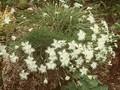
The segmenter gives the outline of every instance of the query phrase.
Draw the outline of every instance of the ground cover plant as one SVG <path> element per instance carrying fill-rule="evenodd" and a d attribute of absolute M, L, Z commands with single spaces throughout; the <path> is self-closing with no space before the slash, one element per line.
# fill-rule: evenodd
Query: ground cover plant
<path fill-rule="evenodd" d="M 69 0 L 65 1 L 61 0 L 55 2 L 54 0 L 49 1 L 43 0 L 45 1 L 30 1 L 32 5 L 30 7 L 26 5 L 27 0 L 19 0 L 22 4 L 23 8 L 16 6 L 16 8 L 10 7 L 13 3 L 12 2 L 10 6 L 6 6 L 6 2 L 3 3 L 6 7 L 5 11 L 1 13 L 0 23 L 1 36 L 6 38 L 6 42 L 1 42 L 0 47 L 0 58 L 2 66 L 1 69 L 1 89 L 4 90 L 109 90 L 108 85 L 104 83 L 99 79 L 99 75 L 95 73 L 98 69 L 104 65 L 108 66 L 112 66 L 112 61 L 116 56 L 115 49 L 119 48 L 118 41 L 120 37 L 116 32 L 110 30 L 106 21 L 102 18 L 97 17 L 94 13 L 92 7 L 87 7 L 83 5 L 77 1 L 71 4 Z M 119 29 L 119 23 L 112 27 Z"/>

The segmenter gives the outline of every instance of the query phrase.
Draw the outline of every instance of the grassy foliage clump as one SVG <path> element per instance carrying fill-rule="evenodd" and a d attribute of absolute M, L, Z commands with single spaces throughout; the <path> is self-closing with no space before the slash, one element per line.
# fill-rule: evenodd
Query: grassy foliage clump
<path fill-rule="evenodd" d="M 64 7 L 55 5 L 56 6 L 52 5 L 48 5 L 46 6 L 41 9 L 41 8 L 34 12 L 28 12 L 27 10 L 25 11 L 21 11 L 16 15 L 17 17 L 17 21 L 16 21 L 18 26 L 21 25 L 21 30 L 23 30 L 23 31 L 29 28 L 30 27 L 31 27 L 37 30 L 38 29 L 42 30 L 43 29 L 47 27 L 47 28 L 50 32 L 54 31 L 59 32 L 61 32 L 67 35 L 67 34 L 71 34 L 71 36 L 75 36 L 73 35 L 79 31 L 79 29 L 83 29 L 87 31 L 89 30 L 89 27 L 90 23 L 84 19 L 84 15 L 87 15 L 88 13 L 88 12 L 86 13 L 83 8 L 71 8 L 65 9 Z"/>

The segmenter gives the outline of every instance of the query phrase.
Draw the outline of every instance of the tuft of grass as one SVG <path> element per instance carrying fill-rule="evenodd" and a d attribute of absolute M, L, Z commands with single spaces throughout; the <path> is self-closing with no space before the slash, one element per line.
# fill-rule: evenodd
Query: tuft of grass
<path fill-rule="evenodd" d="M 77 32 L 79 31 L 79 29 L 89 30 L 89 27 L 87 26 L 90 26 L 88 22 L 84 20 L 83 21 L 82 23 L 78 20 L 83 18 L 82 17 L 82 16 L 87 14 L 83 8 L 76 8 L 76 9 L 71 7 L 71 8 L 66 9 L 61 6 L 51 5 L 46 5 L 46 6 L 41 9 L 41 8 L 34 12 L 35 11 L 31 12 L 26 11 L 28 10 L 22 11 L 21 11 L 16 15 L 17 17 L 17 24 L 22 26 L 25 27 L 25 26 L 32 27 L 36 29 L 39 29 L 43 27 L 48 27 L 50 31 L 55 31 L 62 32 L 66 34 L 70 33 L 72 35 Z M 44 14 L 47 14 L 45 17 Z M 22 18 L 25 17 L 26 17 L 26 19 Z"/>

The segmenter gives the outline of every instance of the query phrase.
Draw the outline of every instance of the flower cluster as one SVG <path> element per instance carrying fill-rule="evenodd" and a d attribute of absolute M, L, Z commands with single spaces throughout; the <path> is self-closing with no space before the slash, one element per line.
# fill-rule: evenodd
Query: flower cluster
<path fill-rule="evenodd" d="M 21 45 L 22 45 L 22 49 L 24 52 L 25 53 L 29 55 L 30 55 L 35 51 L 31 46 L 29 43 L 30 42 L 22 42 Z"/>
<path fill-rule="evenodd" d="M 64 41 L 65 42 L 61 44 L 58 42 L 63 42 L 60 40 L 54 40 L 54 42 L 50 45 L 52 46 L 47 48 L 46 52 L 48 55 L 48 60 L 47 65 L 46 63 L 48 69 L 56 69 L 58 67 L 65 67 L 69 68 L 70 71 L 74 71 L 79 69 L 79 70 L 81 73 L 81 75 L 88 75 L 86 74 L 90 71 L 89 70 L 88 66 L 92 69 L 94 70 L 100 62 L 103 62 L 108 59 L 107 58 L 108 53 L 110 53 L 112 56 L 114 53 L 112 46 L 108 45 L 109 41 L 110 43 L 112 38 L 110 38 L 109 34 L 102 34 L 101 31 L 97 34 L 93 32 L 91 35 L 91 41 L 87 42 L 88 43 L 84 43 L 81 41 L 85 41 L 87 36 L 86 35 L 88 34 L 81 30 L 80 30 L 77 35 L 78 35 L 78 42 L 74 40 L 70 42 Z M 57 64 L 55 61 L 60 62 L 60 64 L 58 66 Z M 96 38 L 95 41 L 96 39 L 95 43 L 94 41 L 93 35 L 95 35 L 94 37 Z M 71 67 L 74 68 L 74 70 L 71 70 Z"/>
<path fill-rule="evenodd" d="M 108 55 L 110 55 L 115 56 L 115 52 L 113 50 L 113 46 L 111 46 L 111 43 L 117 42 L 112 38 L 115 36 L 112 32 L 109 32 L 107 23 L 103 20 L 101 20 L 101 23 L 97 23 L 90 10 L 92 8 L 88 8 L 89 13 L 88 16 L 84 16 L 82 17 L 88 21 L 89 21 L 89 32 L 83 29 L 80 29 L 78 33 L 77 32 L 78 41 L 73 40 L 69 42 L 65 40 L 56 40 L 54 39 L 52 44 L 47 49 L 45 52 L 47 53 L 48 57 L 47 56 L 47 61 L 45 65 L 45 68 L 48 70 L 54 70 L 60 67 L 63 67 L 64 69 L 69 68 L 69 71 L 72 72 L 79 71 L 81 74 L 81 76 L 86 75 L 87 75 L 89 79 L 91 75 L 90 69 L 96 69 L 99 64 L 99 63 L 104 62 L 111 62 L 107 59 Z"/>
<path fill-rule="evenodd" d="M 21 47 L 21 49 L 26 55 L 26 59 L 25 57 L 24 61 L 27 67 L 27 71 L 25 72 L 24 68 L 20 73 L 19 76 L 20 74 L 21 79 L 26 79 L 30 72 L 35 72 L 39 71 L 42 74 L 47 72 L 47 70 L 54 70 L 60 67 L 67 68 L 69 68 L 69 71 L 72 72 L 79 71 L 81 74 L 81 76 L 86 75 L 87 75 L 89 79 L 90 73 L 89 68 L 94 69 L 92 70 L 96 69 L 96 68 L 100 62 L 105 62 L 107 59 L 107 55 L 109 54 L 113 55 L 114 53 L 112 46 L 108 45 L 111 41 L 113 42 L 111 35 L 108 31 L 103 33 L 102 34 L 98 25 L 99 33 L 93 32 L 91 35 L 91 41 L 84 43 L 82 42 L 85 41 L 87 37 L 87 33 L 85 31 L 81 30 L 79 31 L 77 35 L 78 37 L 78 41 L 73 40 L 69 42 L 65 40 L 58 40 L 54 39 L 52 44 L 45 50 L 46 55 L 47 55 L 45 64 L 37 65 L 37 61 L 34 59 L 34 55 L 32 54 L 36 51 L 35 50 L 28 41 L 26 42 L 22 42 L 20 46 L 14 46 L 18 48 L 14 48 L 17 49 Z M 19 58 L 14 51 L 12 54 L 8 54 L 6 50 L 6 46 L 2 45 L 0 45 L 0 55 L 4 57 L 8 57 L 12 63 L 16 63 L 19 59 Z M 103 28 L 107 30 L 107 27 L 105 21 L 103 24 Z M 68 76 L 64 79 L 66 80 L 70 79 L 68 77 L 70 76 Z M 42 82 L 46 83 L 48 82 L 46 79 Z M 91 28 L 90 29 L 91 31 Z"/>
<path fill-rule="evenodd" d="M 45 58 L 44 63 L 40 63 L 39 65 L 36 59 L 37 57 L 34 56 L 34 52 L 36 51 L 29 42 L 30 41 L 23 42 L 22 41 L 20 45 L 15 45 L 15 52 L 13 52 L 9 54 L 7 53 L 6 46 L 0 44 L 0 56 L 4 56 L 2 57 L 5 58 L 9 59 L 11 63 L 15 63 L 19 62 L 20 58 L 17 54 L 16 51 L 21 49 L 24 55 L 24 56 L 22 59 L 22 60 L 26 66 L 26 69 L 23 69 L 19 74 L 19 75 L 22 80 L 27 79 L 29 74 L 32 72 L 34 72 L 42 74 L 46 74 L 48 70 L 56 70 L 61 67 L 65 69 L 65 70 L 73 73 L 73 72 L 78 71 L 81 75 L 82 76 L 86 75 L 89 78 L 94 78 L 92 77 L 91 76 L 92 72 L 90 72 L 90 69 L 96 69 L 100 62 L 110 62 L 106 60 L 108 55 L 114 55 L 115 54 L 111 45 L 109 44 L 114 43 L 113 35 L 114 37 L 115 35 L 114 34 L 108 31 L 108 27 L 106 22 L 103 20 L 102 19 L 101 23 L 97 23 L 91 12 L 89 10 L 92 8 L 88 8 L 89 14 L 85 16 L 84 14 L 82 17 L 82 18 L 86 19 L 90 25 L 88 31 L 81 28 L 79 28 L 79 30 L 76 35 L 77 36 L 77 40 L 73 40 L 69 41 L 65 40 L 59 40 L 53 39 L 53 43 L 51 43 L 50 47 L 49 45 L 45 51 Z M 64 0 L 60 0 L 60 1 L 65 8 L 69 8 Z M 75 3 L 74 6 L 76 8 L 82 7 L 83 6 L 78 3 Z M 66 74 L 65 80 L 68 80 L 72 78 L 67 75 Z M 43 82 L 43 83 L 47 84 L 48 82 L 47 77 L 46 77 Z M 48 15 L 47 13 L 43 13 L 43 17 L 47 17 Z M 71 15 L 70 19 L 74 18 Z M 14 40 L 17 38 L 13 37 L 13 41 Z M 60 12 L 54 12 L 57 14 Z M 78 22 L 80 20 L 79 18 Z M 32 30 L 31 28 L 30 32 Z"/>

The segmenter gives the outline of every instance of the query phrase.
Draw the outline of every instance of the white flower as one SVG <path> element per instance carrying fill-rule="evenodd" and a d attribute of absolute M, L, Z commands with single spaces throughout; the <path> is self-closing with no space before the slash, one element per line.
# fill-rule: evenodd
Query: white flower
<path fill-rule="evenodd" d="M 79 8 L 83 6 L 83 5 L 76 2 L 75 4 L 74 2 L 74 7 Z"/>
<path fill-rule="evenodd" d="M 96 75 L 87 75 L 87 76 L 90 80 L 95 79 L 96 79 Z"/>
<path fill-rule="evenodd" d="M 108 65 L 112 66 L 112 62 L 110 61 L 109 60 Z"/>
<path fill-rule="evenodd" d="M 95 23 L 95 20 L 92 13 L 90 13 L 87 19 L 89 21 L 91 22 L 89 23 Z"/>
<path fill-rule="evenodd" d="M 95 23 L 93 27 L 90 27 L 90 28 L 94 33 L 98 34 L 99 32 L 99 26 L 96 24 Z"/>
<path fill-rule="evenodd" d="M 84 45 L 81 44 L 83 43 L 79 43 L 78 45 L 78 49 L 82 52 L 84 49 L 83 50 L 84 46 Z"/>
<path fill-rule="evenodd" d="M 33 9 L 34 8 L 30 7 L 26 9 L 29 11 L 33 11 Z"/>
<path fill-rule="evenodd" d="M 14 42 L 16 40 L 16 36 L 11 36 L 11 38 Z"/>
<path fill-rule="evenodd" d="M 118 44 L 116 43 L 114 43 L 114 45 L 117 49 L 118 48 Z"/>
<path fill-rule="evenodd" d="M 108 31 L 108 23 L 107 25 L 106 21 L 102 20 L 101 22 L 104 26 L 107 31 Z"/>
<path fill-rule="evenodd" d="M 63 0 L 58 0 L 62 3 L 65 3 L 65 1 Z"/>
<path fill-rule="evenodd" d="M 81 49 L 79 48 L 75 49 L 74 49 L 72 53 L 70 53 L 72 59 L 73 59 L 77 58 L 80 53 L 81 53 Z"/>
<path fill-rule="evenodd" d="M 26 54 L 30 55 L 36 50 L 33 48 L 32 47 L 29 43 L 28 40 L 27 42 L 22 42 L 21 45 L 23 46 L 22 49 Z"/>
<path fill-rule="evenodd" d="M 9 24 L 9 23 L 11 20 L 9 16 L 5 16 L 4 21 L 5 24 Z"/>
<path fill-rule="evenodd" d="M 84 54 L 86 59 L 89 60 L 91 60 L 93 58 L 94 54 L 93 52 L 95 52 L 91 49 L 85 48 L 84 49 L 83 55 Z"/>
<path fill-rule="evenodd" d="M 71 77 L 67 76 L 65 78 L 66 81 L 70 80 L 70 78 Z"/>
<path fill-rule="evenodd" d="M 18 49 L 20 47 L 17 45 L 15 45 L 15 49 Z"/>
<path fill-rule="evenodd" d="M 40 68 L 38 68 L 41 73 L 45 73 L 46 71 L 46 66 L 45 66 L 42 64 L 41 63 Z"/>
<path fill-rule="evenodd" d="M 67 9 L 70 7 L 66 4 L 63 4 L 63 7 Z"/>
<path fill-rule="evenodd" d="M 48 84 L 48 81 L 46 77 L 43 82 L 44 84 Z"/>
<path fill-rule="evenodd" d="M 64 51 L 58 52 L 58 53 L 60 57 L 61 66 L 64 66 L 62 67 L 67 66 L 68 66 L 70 62 L 69 54 L 65 51 L 67 50 L 62 50 Z"/>
<path fill-rule="evenodd" d="M 23 19 L 26 19 L 26 17 L 23 17 Z"/>
<path fill-rule="evenodd" d="M 81 70 L 80 68 L 81 75 L 87 75 L 88 69 L 84 67 L 83 66 Z"/>
<path fill-rule="evenodd" d="M 77 35 L 78 35 L 78 40 L 84 40 L 86 35 L 87 34 L 83 31 L 81 29 Z"/>
<path fill-rule="evenodd" d="M 44 12 L 43 13 L 43 17 L 49 16 L 48 13 Z"/>
<path fill-rule="evenodd" d="M 33 29 L 34 28 L 29 28 L 28 30 L 30 33 Z"/>
<path fill-rule="evenodd" d="M 82 57 L 81 57 L 76 60 L 75 61 L 77 65 L 82 65 L 84 61 Z"/>
<path fill-rule="evenodd" d="M 70 72 L 75 72 L 76 70 L 76 68 L 72 65 L 70 66 L 69 67 Z"/>
<path fill-rule="evenodd" d="M 87 10 L 91 10 L 93 8 L 91 7 L 87 7 Z"/>
<path fill-rule="evenodd" d="M 86 15 L 82 15 L 82 17 L 84 20 L 87 16 Z"/>
<path fill-rule="evenodd" d="M 52 55 L 48 57 L 49 60 L 54 62 L 54 61 L 58 59 L 56 55 Z"/>
<path fill-rule="evenodd" d="M 105 47 L 105 41 L 101 39 L 98 39 L 98 43 L 97 41 L 98 47 L 97 46 L 96 51 L 97 49 L 101 49 Z"/>
<path fill-rule="evenodd" d="M 19 57 L 14 54 L 16 53 L 12 53 L 12 55 L 10 55 L 10 61 L 13 63 L 17 62 L 15 61 L 19 59 Z"/>
<path fill-rule="evenodd" d="M 73 50 L 77 48 L 79 46 L 77 44 L 74 40 L 68 43 L 69 47 L 68 49 Z"/>
<path fill-rule="evenodd" d="M 91 75 L 86 76 L 91 80 L 93 79 L 93 76 Z"/>
<path fill-rule="evenodd" d="M 28 55 L 27 59 L 23 60 L 26 62 L 28 69 L 32 72 L 37 71 L 37 67 L 38 67 L 36 63 L 36 61 L 32 61 L 35 59 L 33 57 L 29 56 Z"/>
<path fill-rule="evenodd" d="M 54 38 L 54 41 L 51 45 L 56 49 L 60 48 L 66 45 L 66 41 L 64 40 L 55 40 Z"/>
<path fill-rule="evenodd" d="M 28 56 L 27 59 L 24 60 L 29 63 L 30 62 L 34 60 L 34 58 L 30 56 Z"/>
<path fill-rule="evenodd" d="M 96 78 L 96 76 L 94 75 L 87 75 L 87 77 L 91 80 Z"/>
<path fill-rule="evenodd" d="M 52 56 L 56 55 L 55 48 L 48 47 L 46 51 L 44 51 L 50 55 L 48 56 Z"/>
<path fill-rule="evenodd" d="M 10 12 L 12 15 L 15 11 L 14 7 L 13 9 L 12 7 Z"/>
<path fill-rule="evenodd" d="M 69 43 L 67 44 L 69 44 L 69 48 L 67 48 L 73 51 L 70 53 L 71 58 L 73 59 L 77 58 L 79 54 L 83 52 L 83 47 L 81 43 L 78 44 L 73 41 Z"/>
<path fill-rule="evenodd" d="M 21 76 L 19 77 L 23 80 L 27 80 L 28 77 L 26 77 L 30 74 L 29 73 L 24 71 L 25 70 L 22 70 L 19 75 Z"/>
<path fill-rule="evenodd" d="M 108 51 L 106 47 L 102 47 L 104 48 L 101 48 L 99 52 L 96 54 L 95 53 L 96 59 L 97 60 L 101 60 L 101 58 L 103 62 L 104 61 L 108 58 L 106 56 L 108 53 Z"/>
<path fill-rule="evenodd" d="M 93 41 L 97 39 L 97 38 L 96 34 L 92 34 L 92 39 Z"/>
<path fill-rule="evenodd" d="M 50 62 L 46 63 L 47 68 L 50 70 L 54 70 L 56 68 L 56 64 L 53 62 Z"/>
<path fill-rule="evenodd" d="M 113 52 L 109 52 L 111 53 L 113 58 L 115 58 L 116 55 L 115 51 L 111 51 Z"/>
<path fill-rule="evenodd" d="M 45 52 L 49 54 L 48 60 L 53 62 L 53 61 L 57 60 L 56 51 L 55 53 L 55 48 L 48 47 L 46 51 Z M 52 44 L 52 45 L 56 45 L 54 44 L 56 43 Z M 54 46 L 57 47 L 59 46 Z M 56 41 L 55 40 L 55 42 L 56 42 Z"/>
<path fill-rule="evenodd" d="M 96 62 L 92 62 L 91 67 L 92 69 L 96 69 L 97 65 L 97 63 Z"/>
<path fill-rule="evenodd" d="M 29 64 L 27 66 L 30 71 L 33 72 L 37 71 L 37 67 L 38 67 L 36 63 L 36 61 L 34 61 Z"/>
<path fill-rule="evenodd" d="M 103 34 L 101 34 L 101 38 L 98 38 L 98 42 L 97 43 L 98 47 L 95 49 L 103 49 L 105 47 L 105 43 L 109 40 L 107 35 Z"/>

